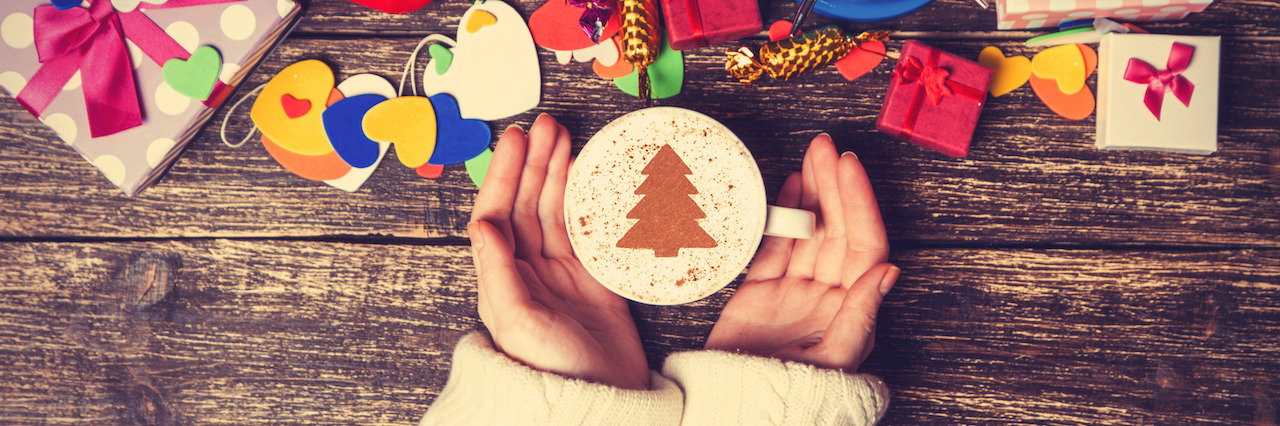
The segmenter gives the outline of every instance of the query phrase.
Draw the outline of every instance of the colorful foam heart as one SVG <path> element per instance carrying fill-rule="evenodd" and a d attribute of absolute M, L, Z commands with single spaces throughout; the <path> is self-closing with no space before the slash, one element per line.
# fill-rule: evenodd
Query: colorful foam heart
<path fill-rule="evenodd" d="M 465 168 L 469 176 L 477 188 L 481 187 L 493 156 L 493 151 L 488 149 L 478 156 L 470 160 L 465 163 Z"/>
<path fill-rule="evenodd" d="M 886 47 L 883 42 L 862 42 L 859 48 L 852 50 L 844 57 L 836 61 L 834 65 L 843 77 L 849 81 L 853 81 L 874 69 L 885 60 Z"/>
<path fill-rule="evenodd" d="M 187 60 L 172 58 L 166 61 L 162 68 L 162 78 L 173 90 L 189 98 L 199 101 L 205 101 L 212 92 L 222 66 L 222 59 L 218 51 L 211 46 L 201 46 L 195 50 Z"/>
<path fill-rule="evenodd" d="M 80 5 L 82 0 L 52 0 L 52 5 L 58 10 L 67 10 L 76 7 Z"/>
<path fill-rule="evenodd" d="M 582 15 L 584 9 L 572 6 L 565 0 L 549 0 L 530 15 L 529 24 L 533 40 L 538 46 L 557 51 L 573 51 L 589 47 L 596 44 L 581 28 L 578 22 Z M 614 11 L 606 25 L 600 39 L 602 40 L 613 37 L 618 31 L 621 23 L 616 2 L 610 1 L 609 6 Z"/>
<path fill-rule="evenodd" d="M 656 60 L 648 68 L 652 98 L 657 99 L 669 98 L 680 93 L 683 82 L 684 72 L 682 52 L 671 49 L 664 36 L 661 50 Z M 638 97 L 638 73 L 634 71 L 626 76 L 614 80 L 615 85 L 626 94 Z"/>
<path fill-rule="evenodd" d="M 1085 72 L 1085 61 L 1080 49 L 1074 44 L 1068 44 L 1048 48 L 1036 54 L 1031 60 L 1031 70 L 1034 75 L 1042 79 L 1057 81 L 1059 91 L 1066 94 L 1073 94 L 1080 91 L 1084 87 L 1087 76 Z"/>
<path fill-rule="evenodd" d="M 376 105 L 367 111 L 362 122 L 363 131 L 368 138 L 375 141 L 394 144 L 397 156 L 403 165 L 415 169 L 427 163 L 431 157 L 436 143 L 437 129 L 434 109 L 430 99 L 416 96 L 406 96 L 387 100 Z"/>
<path fill-rule="evenodd" d="M 1033 90 L 1036 94 L 1051 110 L 1067 119 L 1076 120 L 1083 120 L 1091 115 L 1096 105 L 1096 99 L 1087 86 L 1072 94 L 1067 94 L 1061 91 L 1056 83 L 1052 80 L 1041 78 L 1033 74 L 1029 79 Z M 1064 46 L 1076 46 L 1081 53 L 1084 64 L 1084 70 L 1086 78 L 1095 71 L 1097 64 L 1097 54 L 1091 47 L 1081 44 Z"/>
<path fill-rule="evenodd" d="M 593 70 L 599 77 L 612 80 L 618 78 L 623 77 L 634 71 L 634 65 L 623 59 L 619 55 L 618 59 L 614 64 L 606 66 L 597 59 L 593 64 Z M 609 40 L 616 52 L 621 50 L 619 39 L 620 37 L 615 36 Z"/>
<path fill-rule="evenodd" d="M 476 1 L 464 15 L 461 22 L 467 22 L 478 13 L 490 14 L 495 18 L 495 23 L 480 28 L 474 32 L 469 32 L 464 28 L 459 29 L 457 43 L 450 48 L 452 54 L 451 63 L 446 72 L 438 74 L 433 70 L 440 59 L 433 57 L 423 75 L 423 86 L 426 97 L 447 92 L 457 100 L 463 117 L 492 121 L 522 113 L 538 106 L 541 93 L 541 79 L 537 53 L 528 29 L 521 17 L 512 7 L 499 0 L 488 0 L 483 2 Z"/>
<path fill-rule="evenodd" d="M 332 152 L 333 148 L 324 133 L 322 115 L 326 102 L 334 88 L 334 76 L 328 66 L 317 60 L 306 60 L 288 66 L 269 81 L 256 100 L 250 113 L 251 119 L 267 137 L 284 149 L 299 154 L 316 156 Z M 282 102 L 286 94 L 298 101 L 306 101 L 309 107 L 305 113 L 292 117 L 287 112 Z"/>
<path fill-rule="evenodd" d="M 768 34 L 770 41 L 777 41 L 791 37 L 790 36 L 790 31 L 793 26 L 792 22 L 785 20 L 779 20 L 771 24 L 768 30 Z"/>
<path fill-rule="evenodd" d="M 436 121 L 436 144 L 428 164 L 447 165 L 462 163 L 473 158 L 486 150 L 492 138 L 492 132 L 487 122 L 480 120 L 461 118 L 458 104 L 450 95 L 441 93 L 430 97 L 431 102 L 434 109 Z"/>
<path fill-rule="evenodd" d="M 335 152 L 314 156 L 295 153 L 281 147 L 264 134 L 261 138 L 264 147 L 273 159 L 287 170 L 302 178 L 315 181 L 323 181 L 340 178 L 353 169 Z"/>
<path fill-rule="evenodd" d="M 445 166 L 428 163 L 415 169 L 415 172 L 421 177 L 428 179 L 434 179 L 439 178 L 442 174 Z"/>
<path fill-rule="evenodd" d="M 354 3 L 358 4 L 384 12 L 394 14 L 402 14 L 418 10 L 431 2 L 431 0 L 350 0 Z"/>
<path fill-rule="evenodd" d="M 274 160 L 287 170 L 305 179 L 319 181 L 326 181 L 339 178 L 349 173 L 352 169 L 335 151 L 319 155 L 307 155 L 295 153 L 284 148 L 264 134 L 261 138 L 264 147 Z M 337 89 L 332 89 L 324 104 L 331 105 L 344 99 L 344 95 Z"/>
<path fill-rule="evenodd" d="M 453 55 L 451 51 L 446 47 L 440 44 L 433 44 L 428 47 L 428 52 L 435 65 L 434 69 L 437 75 L 442 75 L 448 70 L 452 63 Z"/>
<path fill-rule="evenodd" d="M 497 24 L 497 18 L 491 13 L 479 9 L 477 12 L 471 13 L 463 26 L 467 33 L 474 33 L 485 27 Z"/>
<path fill-rule="evenodd" d="M 362 168 L 372 166 L 379 158 L 379 144 L 365 135 L 362 128 L 363 120 L 366 113 L 376 105 L 386 100 L 385 97 L 375 94 L 366 94 L 346 98 L 328 107 L 322 114 L 326 135 L 338 155 L 351 167 Z"/>
<path fill-rule="evenodd" d="M 281 96 L 281 106 L 288 118 L 293 119 L 300 118 L 310 111 L 311 105 L 310 101 L 303 99 L 301 100 L 287 93 Z"/>
<path fill-rule="evenodd" d="M 990 81 L 989 92 L 991 96 L 996 97 L 1006 94 L 1026 84 L 1031 76 L 1031 61 L 1023 56 L 1006 57 L 998 47 L 988 46 L 979 53 L 978 63 L 995 71 Z"/>

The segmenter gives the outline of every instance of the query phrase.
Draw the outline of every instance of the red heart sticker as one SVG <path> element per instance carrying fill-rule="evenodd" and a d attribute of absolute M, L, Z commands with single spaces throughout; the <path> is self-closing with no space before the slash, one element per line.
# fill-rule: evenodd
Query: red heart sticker
<path fill-rule="evenodd" d="M 846 56 L 835 62 L 835 65 L 843 77 L 848 81 L 852 81 L 864 75 L 877 67 L 885 59 L 886 48 L 883 42 L 865 42 L 860 44 L 860 48 L 851 50 Z"/>
<path fill-rule="evenodd" d="M 309 100 L 299 100 L 292 95 L 287 93 L 281 96 L 281 104 L 284 111 L 290 119 L 295 119 L 303 116 L 307 114 L 312 106 Z"/>

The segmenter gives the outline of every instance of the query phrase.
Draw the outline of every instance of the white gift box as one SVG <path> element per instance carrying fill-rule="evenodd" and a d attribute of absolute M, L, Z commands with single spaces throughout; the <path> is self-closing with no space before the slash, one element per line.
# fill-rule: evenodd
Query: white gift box
<path fill-rule="evenodd" d="M 1207 155 L 1217 151 L 1218 96 L 1220 53 L 1220 37 L 1113 33 L 1102 36 L 1099 50 L 1096 148 L 1163 151 Z M 1176 42 L 1194 48 L 1184 71 L 1176 73 L 1194 86 L 1186 106 L 1169 87 L 1163 87 L 1158 119 L 1144 101 L 1150 84 L 1126 80 L 1125 75 L 1131 59 L 1137 59 L 1150 65 L 1157 74 L 1171 69 L 1170 58 Z"/>

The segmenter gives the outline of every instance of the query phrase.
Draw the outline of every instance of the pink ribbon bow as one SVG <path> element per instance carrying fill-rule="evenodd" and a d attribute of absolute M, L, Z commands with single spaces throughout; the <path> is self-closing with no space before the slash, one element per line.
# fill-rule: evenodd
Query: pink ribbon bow
<path fill-rule="evenodd" d="M 1123 77 L 1127 81 L 1148 85 L 1144 97 L 1144 103 L 1152 114 L 1159 120 L 1166 88 L 1170 89 L 1176 98 L 1188 107 L 1194 90 L 1194 84 L 1181 74 L 1188 67 L 1194 51 L 1194 47 L 1181 43 L 1173 43 L 1166 65 L 1167 69 L 1157 72 L 1154 67 L 1146 62 L 1136 58 L 1130 58 Z"/>
<path fill-rule="evenodd" d="M 919 59 L 910 56 L 905 63 L 896 70 L 904 83 L 917 83 L 921 84 L 929 98 L 935 105 L 939 104 L 943 97 L 953 95 L 955 91 L 947 84 L 950 73 L 945 69 L 934 66 L 924 66 Z"/>
<path fill-rule="evenodd" d="M 131 40 L 159 66 L 173 58 L 188 60 L 191 54 L 139 10 L 124 13 L 118 12 L 109 0 L 90 0 L 88 9 L 77 7 L 62 11 L 51 5 L 39 6 L 34 11 L 34 36 L 40 67 L 17 97 L 18 102 L 33 115 L 40 116 L 76 72 L 80 70 L 91 136 L 97 138 L 142 125 L 142 118 L 139 97 L 125 40 Z M 236 2 L 244 0 L 169 0 L 166 4 L 144 6 L 148 9 L 173 8 L 209 4 Z M 214 94 L 226 87 L 219 82 L 215 84 Z M 215 100 L 212 95 L 206 104 Z"/>

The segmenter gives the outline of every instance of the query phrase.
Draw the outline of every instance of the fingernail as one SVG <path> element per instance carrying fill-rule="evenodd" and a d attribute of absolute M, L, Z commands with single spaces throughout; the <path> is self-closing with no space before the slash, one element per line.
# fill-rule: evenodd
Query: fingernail
<path fill-rule="evenodd" d="M 879 291 L 882 296 L 887 295 L 887 294 L 893 286 L 900 274 L 900 268 L 892 265 L 882 278 L 882 279 L 879 285 Z"/>
<path fill-rule="evenodd" d="M 852 151 L 846 151 L 840 155 L 842 156 L 840 157 L 851 156 L 856 159 L 858 159 L 858 156 Z"/>
<path fill-rule="evenodd" d="M 821 132 L 815 137 L 824 137 L 824 136 L 828 139 L 832 139 L 830 134 L 826 132 Z"/>
<path fill-rule="evenodd" d="M 477 252 L 483 248 L 484 244 L 484 240 L 479 229 L 479 221 L 472 221 L 467 224 L 468 235 L 474 252 Z"/>
<path fill-rule="evenodd" d="M 512 130 L 513 129 L 520 129 L 522 132 L 523 130 L 519 124 L 515 123 L 513 123 L 508 126 L 504 132 L 508 132 Z"/>

